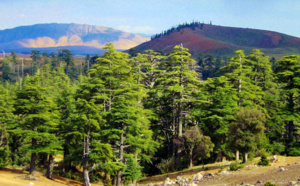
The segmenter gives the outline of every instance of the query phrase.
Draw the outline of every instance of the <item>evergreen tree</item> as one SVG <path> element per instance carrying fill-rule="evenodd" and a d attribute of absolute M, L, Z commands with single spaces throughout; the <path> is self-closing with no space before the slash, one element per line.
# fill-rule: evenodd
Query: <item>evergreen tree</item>
<path fill-rule="evenodd" d="M 49 55 L 47 51 L 44 51 L 42 55 L 43 57 L 43 63 L 45 64 L 49 64 Z"/>
<path fill-rule="evenodd" d="M 74 67 L 74 61 L 73 56 L 70 50 L 64 49 L 60 49 L 57 51 L 58 55 L 57 53 L 58 58 L 66 64 L 65 68 L 65 72 L 69 77 L 73 77 L 70 75 L 72 75 L 69 68 L 72 67 Z"/>
<path fill-rule="evenodd" d="M 192 113 L 193 115 L 199 123 L 200 128 L 203 130 L 204 135 L 210 136 L 212 141 L 215 145 L 215 153 L 218 154 L 217 160 L 221 160 L 224 155 L 229 155 L 227 149 L 228 145 L 227 140 L 229 136 L 228 133 L 230 124 L 235 120 L 234 117 L 235 114 L 239 109 L 237 102 L 238 102 L 237 92 L 232 85 L 227 77 L 222 76 L 220 77 L 210 78 L 205 82 L 201 91 L 199 97 L 202 96 L 202 101 L 197 104 L 196 105 Z"/>
<path fill-rule="evenodd" d="M 284 121 L 286 133 L 285 138 L 285 150 L 288 154 L 288 148 L 292 147 L 292 143 L 298 138 L 299 134 L 299 104 L 298 105 L 299 100 L 300 82 L 299 84 L 300 70 L 300 55 L 291 55 L 287 56 L 280 60 L 276 64 L 277 66 L 275 70 L 278 80 L 280 84 L 280 89 L 282 89 L 285 100 L 283 100 L 285 104 L 284 108 L 281 109 L 283 110 L 282 117 Z"/>
<path fill-rule="evenodd" d="M 31 67 L 31 75 L 34 75 L 37 71 L 38 67 L 40 67 L 40 62 L 41 58 L 40 51 L 34 50 L 32 51 L 31 52 L 31 56 L 32 60 Z"/>
<path fill-rule="evenodd" d="M 57 114 L 55 110 L 55 105 L 53 101 L 45 94 L 45 89 L 41 85 L 41 79 L 37 76 L 32 77 L 28 76 L 25 80 L 24 84 L 21 90 L 17 91 L 16 97 L 16 101 L 14 105 L 14 114 L 21 118 L 18 124 L 20 126 L 14 130 L 14 133 L 23 135 L 26 141 L 31 143 L 24 144 L 24 148 L 31 153 L 30 172 L 30 176 L 35 177 L 35 169 L 37 157 L 38 153 L 45 153 L 49 154 L 56 149 L 59 148 L 59 145 L 57 137 L 55 133 L 57 129 Z"/>
<path fill-rule="evenodd" d="M 94 100 L 94 104 L 101 108 L 100 111 L 102 117 L 105 121 L 102 127 L 101 134 L 103 141 L 110 143 L 118 154 L 115 154 L 115 161 L 120 162 L 114 166 L 119 167 L 116 184 L 121 185 L 123 173 L 123 168 L 122 164 L 126 163 L 125 158 L 125 153 L 132 153 L 136 154 L 136 160 L 138 154 L 144 154 L 150 150 L 152 134 L 148 129 L 149 125 L 147 113 L 140 104 L 145 95 L 143 88 L 143 85 L 137 83 L 137 77 L 134 73 L 133 69 L 128 59 L 128 54 L 115 51 L 114 46 L 109 42 L 105 47 L 108 51 L 103 56 L 98 59 L 98 63 L 93 66 L 88 73 L 90 78 L 82 84 L 82 87 L 77 94 L 84 97 L 87 101 Z"/>
<path fill-rule="evenodd" d="M 235 117 L 236 121 L 231 124 L 233 125 L 230 125 L 229 132 L 230 137 L 229 140 L 230 145 L 233 150 L 238 150 L 244 154 L 244 162 L 247 162 L 248 158 L 248 153 L 254 150 L 259 142 L 260 136 L 264 134 L 264 123 L 266 118 L 265 117 L 264 113 L 262 111 L 255 108 L 242 108 L 236 113 Z"/>
<path fill-rule="evenodd" d="M 190 57 L 190 54 L 187 49 L 180 46 L 175 46 L 173 51 L 168 54 L 168 61 L 163 61 L 160 65 L 161 70 L 162 68 L 161 76 L 156 79 L 155 85 L 151 94 L 152 103 L 152 108 L 154 112 L 158 116 L 160 124 L 159 129 L 165 137 L 167 144 L 169 154 L 173 155 L 177 154 L 178 168 L 180 168 L 180 159 L 182 151 L 181 146 L 177 146 L 177 153 L 176 148 L 175 141 L 180 139 L 182 137 L 183 129 L 189 121 L 191 108 L 193 101 L 193 96 L 198 90 L 199 81 L 196 79 L 197 73 L 194 71 L 189 70 L 189 64 L 193 61 Z"/>
<path fill-rule="evenodd" d="M 11 85 L 7 83 L 4 85 L 0 84 L 0 167 L 7 165 L 11 162 L 11 158 L 10 157 L 14 155 L 10 153 L 9 145 L 10 139 L 11 137 L 12 139 L 12 135 L 9 135 L 9 130 L 12 129 L 15 121 L 15 118 L 13 114 L 13 103 L 14 101 L 12 85 Z M 12 149 L 13 151 L 16 149 Z"/>

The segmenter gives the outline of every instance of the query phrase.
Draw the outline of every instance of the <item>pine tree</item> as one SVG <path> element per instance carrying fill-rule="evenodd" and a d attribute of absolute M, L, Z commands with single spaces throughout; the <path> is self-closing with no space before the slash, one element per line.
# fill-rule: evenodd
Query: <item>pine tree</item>
<path fill-rule="evenodd" d="M 206 80 L 200 93 L 199 97 L 202 96 L 202 101 L 197 104 L 193 110 L 193 115 L 199 123 L 199 125 L 205 135 L 210 136 L 212 141 L 215 145 L 215 151 L 218 155 L 218 160 L 220 160 L 224 155 L 228 155 L 227 149 L 228 143 L 227 143 L 229 127 L 231 123 L 235 120 L 234 115 L 239 109 L 237 102 L 238 102 L 238 93 L 234 88 L 227 77 L 222 76 L 220 77 L 210 78 Z"/>
<path fill-rule="evenodd" d="M 250 107 L 262 105 L 264 104 L 262 98 L 264 94 L 261 87 L 260 87 L 256 85 L 252 82 L 250 74 L 252 73 L 252 68 L 246 58 L 244 51 L 240 50 L 239 50 L 235 52 L 237 55 L 231 58 L 229 64 L 221 69 L 225 72 L 227 76 L 234 86 L 234 88 L 238 94 L 238 101 L 237 105 L 241 108 L 242 107 Z M 236 151 L 236 159 L 239 160 L 239 151 Z"/>
<path fill-rule="evenodd" d="M 196 78 L 197 74 L 195 71 L 191 71 L 189 65 L 193 61 L 190 57 L 191 55 L 188 51 L 188 49 L 181 46 L 175 46 L 173 51 L 168 54 L 168 59 L 160 64 L 160 69 L 162 69 L 160 77 L 156 79 L 155 85 L 151 93 L 151 100 L 152 109 L 159 119 L 160 125 L 158 130 L 163 133 L 167 141 L 168 152 L 174 156 L 177 154 L 178 168 L 180 168 L 180 162 L 182 150 L 180 145 L 176 149 L 175 140 L 182 138 L 183 129 L 188 122 L 191 110 L 191 105 L 193 101 L 193 96 L 198 90 L 198 86 L 200 82 Z"/>
<path fill-rule="evenodd" d="M 138 84 L 138 77 L 128 59 L 128 54 L 115 51 L 114 47 L 110 42 L 103 48 L 108 50 L 88 72 L 89 79 L 81 85 L 82 87 L 77 93 L 79 97 L 84 97 L 87 101 L 94 100 L 94 104 L 98 106 L 100 115 L 104 120 L 100 134 L 102 141 L 109 143 L 114 147 L 115 155 L 115 168 L 119 167 L 120 168 L 117 172 L 117 185 L 121 184 L 125 161 L 125 153 L 144 154 L 153 148 L 150 148 L 153 143 L 151 142 L 152 134 L 148 129 L 149 125 L 147 113 L 142 107 L 141 102 L 145 95 L 144 89 L 142 84 Z"/>
<path fill-rule="evenodd" d="M 7 83 L 4 85 L 0 84 L 0 167 L 8 165 L 11 161 L 11 156 L 14 156 L 10 152 L 9 146 L 10 138 L 13 136 L 9 134 L 9 130 L 12 129 L 15 121 L 15 118 L 13 114 L 13 105 L 14 101 L 13 86 Z"/>
<path fill-rule="evenodd" d="M 250 79 L 254 85 L 259 86 L 263 92 L 262 94 L 262 101 L 257 103 L 261 109 L 263 109 L 266 114 L 267 118 L 265 126 L 266 128 L 266 134 L 269 138 L 270 142 L 274 144 L 273 146 L 281 145 L 283 132 L 283 123 L 281 117 L 281 111 L 280 109 L 282 104 L 280 100 L 281 99 L 280 92 L 276 83 L 275 76 L 271 66 L 273 66 L 268 56 L 265 56 L 264 53 L 257 49 L 254 49 L 250 55 L 246 56 L 247 63 L 251 66 L 252 70 L 249 75 Z"/>
<path fill-rule="evenodd" d="M 20 126 L 14 130 L 14 133 L 21 134 L 25 137 L 25 141 L 30 141 L 30 144 L 23 144 L 26 150 L 31 153 L 30 172 L 31 177 L 35 178 L 35 170 L 37 155 L 40 153 L 45 153 L 49 154 L 60 146 L 55 132 L 57 129 L 57 123 L 56 119 L 58 118 L 57 114 L 55 110 L 56 105 L 45 93 L 45 89 L 41 85 L 41 79 L 37 76 L 32 77 L 28 76 L 25 80 L 24 84 L 21 90 L 17 91 L 16 96 L 16 101 L 14 104 L 14 114 L 21 118 L 18 124 Z"/>
<path fill-rule="evenodd" d="M 298 105 L 299 97 L 300 85 L 299 81 L 300 73 L 300 55 L 291 55 L 287 56 L 280 60 L 276 64 L 277 66 L 275 70 L 278 81 L 280 84 L 280 89 L 282 89 L 285 100 L 283 100 L 285 104 L 284 108 L 282 108 L 283 112 L 282 118 L 284 118 L 285 128 L 286 132 L 285 139 L 285 150 L 288 154 L 288 150 L 299 134 L 299 113 L 298 115 L 299 103 Z"/>

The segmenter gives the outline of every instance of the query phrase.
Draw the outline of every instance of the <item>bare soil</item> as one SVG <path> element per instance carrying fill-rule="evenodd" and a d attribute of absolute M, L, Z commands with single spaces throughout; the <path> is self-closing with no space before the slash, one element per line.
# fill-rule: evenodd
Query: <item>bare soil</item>
<path fill-rule="evenodd" d="M 226 162 L 213 164 L 204 166 L 209 168 L 209 170 L 203 171 L 199 171 L 199 168 L 189 170 L 166 175 L 162 175 L 150 177 L 140 180 L 138 184 L 148 184 L 150 183 L 155 184 L 162 183 L 168 176 L 172 181 L 176 181 L 177 176 L 182 176 L 189 179 L 195 174 L 199 172 L 203 175 L 206 173 L 214 173 L 214 177 L 206 178 L 196 184 L 199 185 L 219 186 L 224 185 L 239 185 L 243 184 L 260 185 L 264 185 L 268 181 L 275 183 L 280 186 L 287 185 L 291 182 L 298 183 L 296 184 L 300 185 L 300 157 L 291 157 L 277 156 L 278 161 L 274 163 L 270 163 L 270 165 L 265 167 L 261 166 L 257 166 L 258 159 L 251 162 L 246 165 L 241 169 L 237 171 L 227 171 L 222 173 L 218 173 L 221 169 L 222 164 L 230 165 L 230 162 Z M 284 168 L 284 171 L 279 171 L 280 168 Z M 224 170 L 228 168 L 227 166 Z"/>
<path fill-rule="evenodd" d="M 67 185 L 80 186 L 84 186 L 84 183 L 77 181 L 65 178 L 59 176 L 53 175 L 53 180 L 47 179 L 45 176 L 38 172 L 36 174 L 36 178 L 39 180 L 27 180 L 23 178 L 27 175 L 28 175 L 28 172 L 17 169 L 7 168 L 2 168 L 0 171 L 0 185 L 3 186 L 22 186 L 27 185 L 42 186 L 63 186 Z M 92 184 L 92 186 L 95 186 L 99 184 L 97 184 Z"/>

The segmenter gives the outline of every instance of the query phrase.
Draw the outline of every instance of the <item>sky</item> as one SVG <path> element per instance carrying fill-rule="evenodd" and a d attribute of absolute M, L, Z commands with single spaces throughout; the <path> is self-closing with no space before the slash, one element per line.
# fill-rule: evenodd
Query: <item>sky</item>
<path fill-rule="evenodd" d="M 148 34 L 152 35 L 163 31 L 182 23 L 196 21 L 217 25 L 268 30 L 279 32 L 293 36 L 300 37 L 300 0 L 0 0 L 0 30 L 22 26 L 43 23 L 73 23 L 103 26 L 122 30 L 127 32 Z"/>

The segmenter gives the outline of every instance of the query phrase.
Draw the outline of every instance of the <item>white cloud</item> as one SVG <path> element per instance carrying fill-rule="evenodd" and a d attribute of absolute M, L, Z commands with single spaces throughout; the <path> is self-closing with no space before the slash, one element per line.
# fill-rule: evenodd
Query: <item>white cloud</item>
<path fill-rule="evenodd" d="M 134 27 L 127 25 L 122 25 L 117 27 L 119 28 L 117 29 L 124 31 L 132 33 L 137 33 L 150 34 L 155 33 L 156 29 L 152 27 L 148 26 L 134 26 Z"/>
<path fill-rule="evenodd" d="M 22 18 L 26 17 L 26 15 L 24 14 L 20 14 L 19 17 Z"/>

